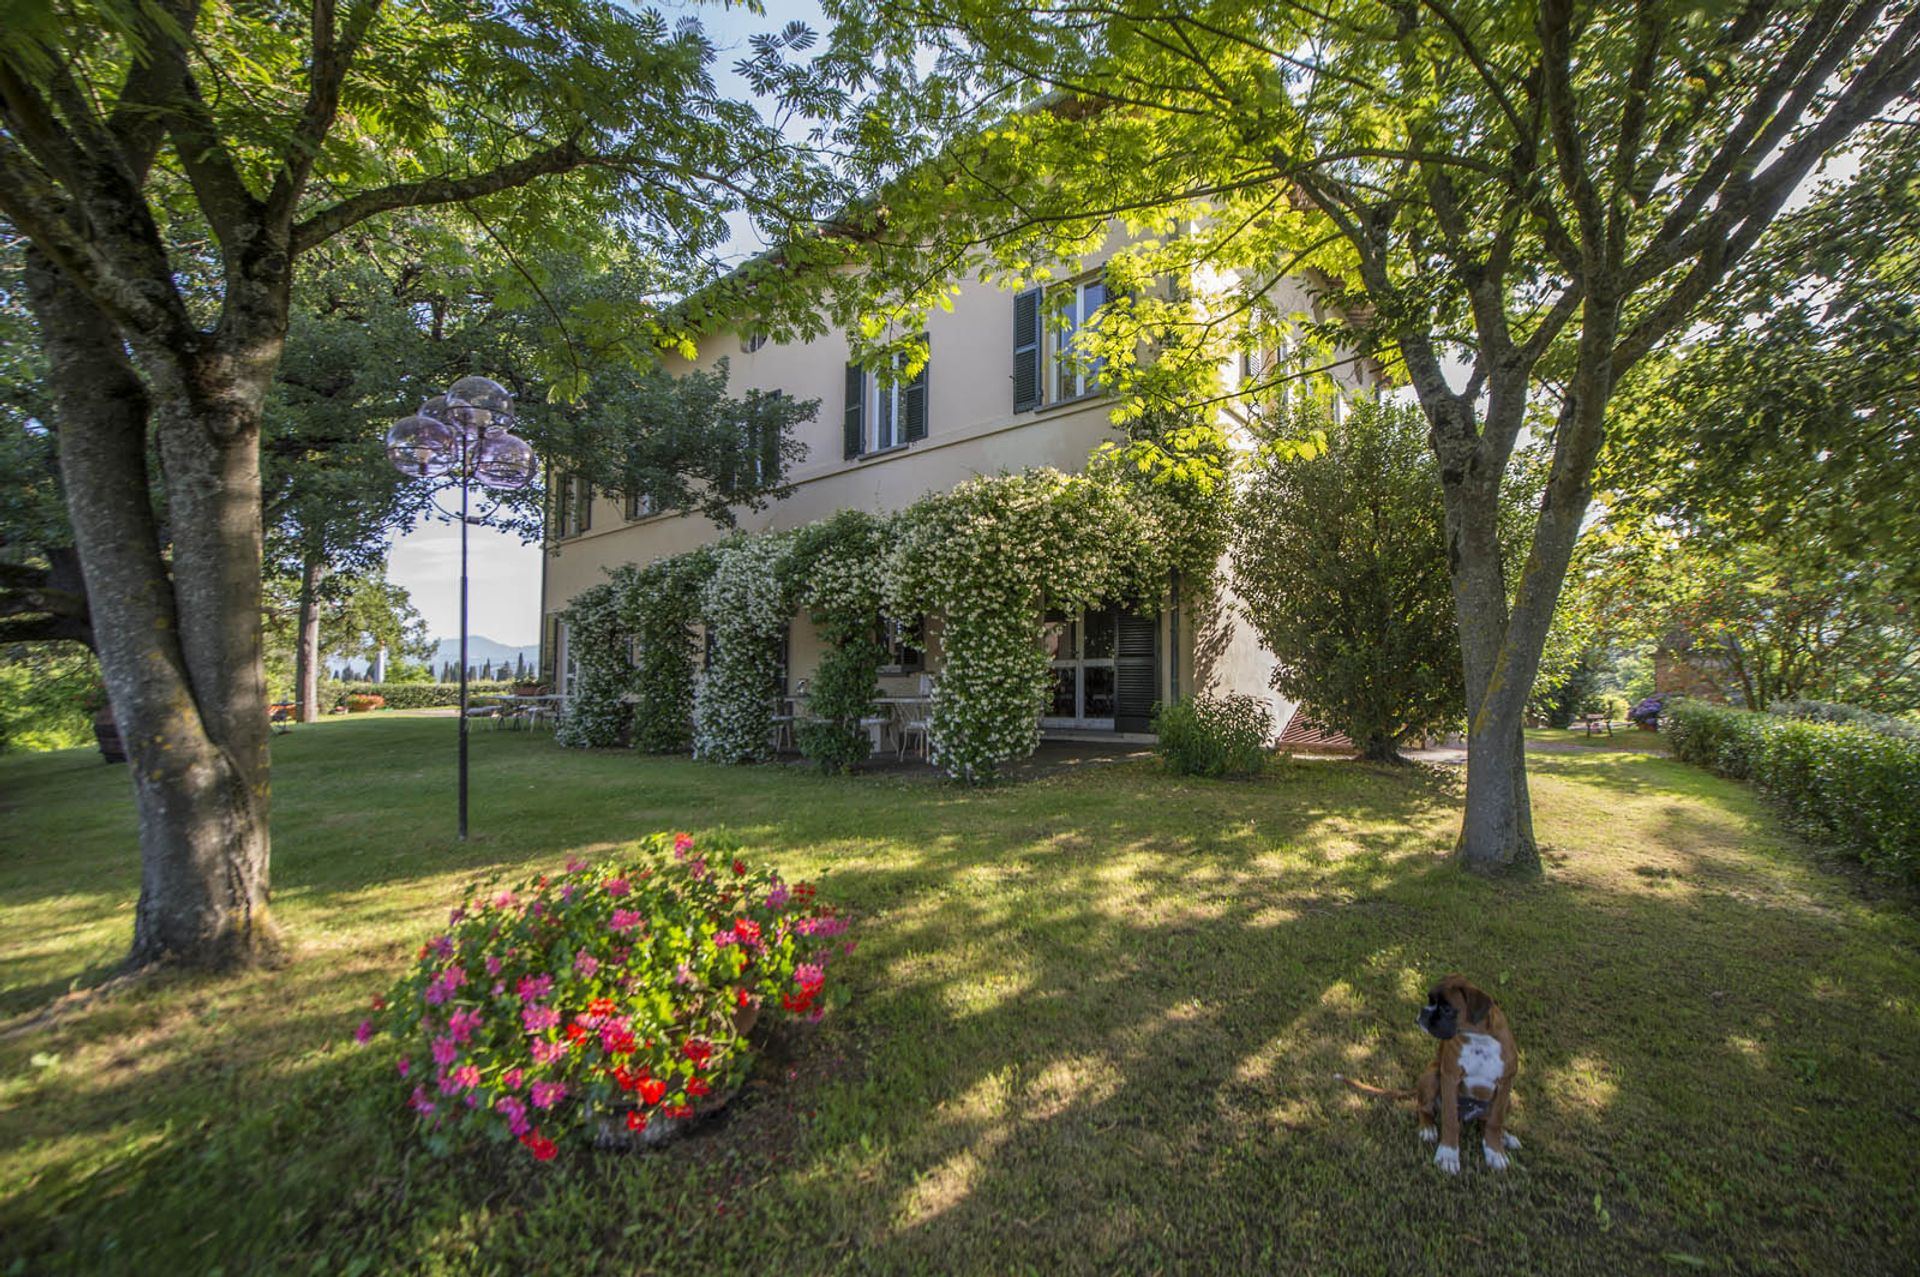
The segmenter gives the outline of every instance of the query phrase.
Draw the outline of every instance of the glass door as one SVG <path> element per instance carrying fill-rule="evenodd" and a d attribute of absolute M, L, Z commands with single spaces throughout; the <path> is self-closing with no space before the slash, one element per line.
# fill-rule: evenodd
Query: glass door
<path fill-rule="evenodd" d="M 1043 642 L 1053 671 L 1052 699 L 1041 721 L 1043 727 L 1111 731 L 1115 728 L 1117 608 L 1108 607 L 1069 618 L 1059 612 L 1048 614 Z"/>

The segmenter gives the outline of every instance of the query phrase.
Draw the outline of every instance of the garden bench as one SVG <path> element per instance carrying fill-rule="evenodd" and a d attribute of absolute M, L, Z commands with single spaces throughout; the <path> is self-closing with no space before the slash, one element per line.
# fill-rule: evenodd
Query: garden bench
<path fill-rule="evenodd" d="M 1597 734 L 1599 729 L 1604 727 L 1607 736 L 1613 736 L 1610 716 L 1599 714 L 1587 714 L 1581 716 L 1581 723 L 1589 737 Z"/>

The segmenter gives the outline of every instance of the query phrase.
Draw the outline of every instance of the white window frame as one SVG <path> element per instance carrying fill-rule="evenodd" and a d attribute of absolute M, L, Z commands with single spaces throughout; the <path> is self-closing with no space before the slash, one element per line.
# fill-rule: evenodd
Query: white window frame
<path fill-rule="evenodd" d="M 1079 331 L 1088 325 L 1106 304 L 1108 297 L 1104 274 L 1097 273 L 1057 287 L 1061 293 L 1071 289 L 1071 296 L 1046 326 L 1051 335 L 1046 372 L 1045 403 L 1064 403 L 1098 394 L 1103 390 L 1100 379 L 1104 361 L 1095 359 L 1091 368 L 1082 369 L 1074 358 L 1074 341 Z M 1101 301 L 1088 308 L 1088 289 L 1098 289 Z"/>
<path fill-rule="evenodd" d="M 881 452 L 904 446 L 908 441 L 905 437 L 905 393 L 909 384 L 899 377 L 903 357 L 895 354 L 891 366 L 894 377 L 888 382 L 877 375 L 867 376 L 866 435 L 863 455 Z M 883 435 L 883 422 L 888 432 Z"/>

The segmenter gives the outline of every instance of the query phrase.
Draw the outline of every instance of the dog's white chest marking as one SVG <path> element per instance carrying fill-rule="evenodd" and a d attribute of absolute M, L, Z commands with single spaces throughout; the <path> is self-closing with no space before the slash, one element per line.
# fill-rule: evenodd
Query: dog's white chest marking
<path fill-rule="evenodd" d="M 1504 1056 L 1499 1041 L 1490 1035 L 1467 1033 L 1458 1056 L 1463 1086 L 1473 1093 L 1490 1092 L 1497 1086 L 1504 1072 Z"/>

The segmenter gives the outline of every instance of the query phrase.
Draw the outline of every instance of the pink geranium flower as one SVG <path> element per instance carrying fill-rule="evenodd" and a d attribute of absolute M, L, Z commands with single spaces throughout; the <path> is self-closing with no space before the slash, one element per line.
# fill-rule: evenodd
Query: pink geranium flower
<path fill-rule="evenodd" d="M 562 1082 L 536 1081 L 530 1088 L 534 1106 L 543 1109 L 549 1108 L 565 1096 L 566 1088 Z"/>
<path fill-rule="evenodd" d="M 631 930 L 637 927 L 642 922 L 643 916 L 639 911 L 620 909 L 616 909 L 613 913 L 609 925 L 609 929 L 617 933 Z"/>
<path fill-rule="evenodd" d="M 623 897 L 629 894 L 631 889 L 629 881 L 625 878 L 615 877 L 607 880 L 604 884 L 604 888 L 608 894 L 617 897 Z"/>

